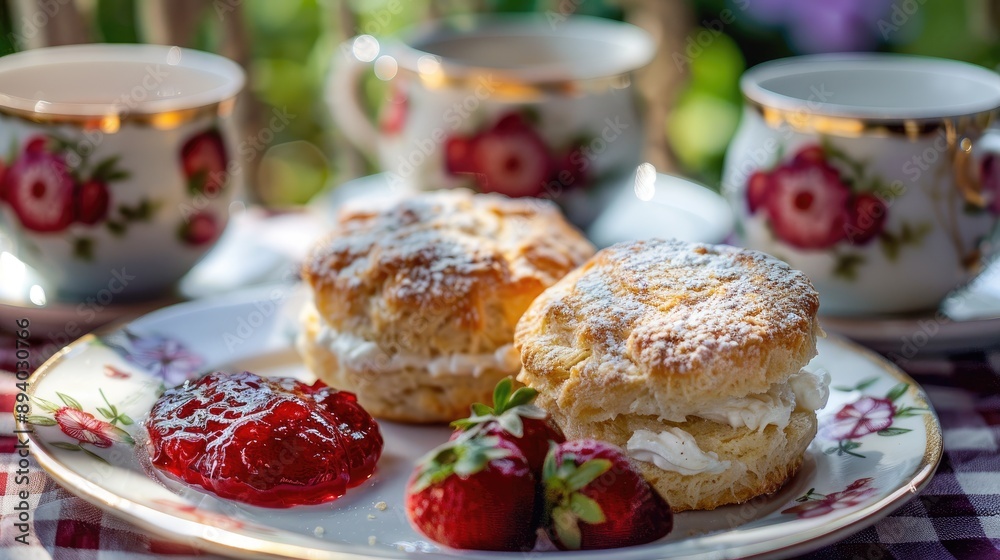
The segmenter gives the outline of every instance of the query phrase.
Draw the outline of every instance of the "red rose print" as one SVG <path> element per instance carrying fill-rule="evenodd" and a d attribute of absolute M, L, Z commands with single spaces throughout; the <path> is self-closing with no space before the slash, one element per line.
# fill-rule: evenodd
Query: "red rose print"
<path fill-rule="evenodd" d="M 395 135 L 401 132 L 405 124 L 408 113 L 408 107 L 409 103 L 407 97 L 401 88 L 395 88 L 389 102 L 383 107 L 379 123 L 382 133 L 388 135 Z"/>
<path fill-rule="evenodd" d="M 766 203 L 768 193 L 771 186 L 771 180 L 769 174 L 761 171 L 757 171 L 749 178 L 747 188 L 747 200 L 750 213 L 753 214 Z"/>
<path fill-rule="evenodd" d="M 811 145 L 801 149 L 792 157 L 792 165 L 805 167 L 808 166 L 816 166 L 827 165 L 827 159 L 821 146 L 815 145 Z"/>
<path fill-rule="evenodd" d="M 4 177 L 6 173 L 7 168 L 3 161 L 0 159 L 0 202 L 3 202 L 5 199 L 5 186 Z"/>
<path fill-rule="evenodd" d="M 199 212 L 191 217 L 187 222 L 182 224 L 179 231 L 179 237 L 185 243 L 192 246 L 199 246 L 214 241 L 219 235 L 221 231 L 217 218 L 213 214 L 206 212 Z"/>
<path fill-rule="evenodd" d="M 475 171 L 471 156 L 472 150 L 473 140 L 459 137 L 451 137 L 446 140 L 445 145 L 445 166 L 446 170 L 449 174 L 472 173 Z"/>
<path fill-rule="evenodd" d="M 107 185 L 101 181 L 93 179 L 85 182 L 76 189 L 75 198 L 76 220 L 84 224 L 93 225 L 104 220 L 108 212 L 110 201 L 110 197 Z"/>
<path fill-rule="evenodd" d="M 982 159 L 981 168 L 981 174 L 982 190 L 987 202 L 988 207 L 992 213 L 1000 215 L 1000 158 L 993 154 L 988 154 Z"/>
<path fill-rule="evenodd" d="M 847 227 L 847 241 L 855 245 L 861 245 L 869 243 L 883 231 L 887 214 L 887 207 L 880 198 L 868 193 L 863 193 L 854 197 L 851 202 L 849 211 L 850 217 L 850 223 Z"/>
<path fill-rule="evenodd" d="M 549 148 L 530 122 L 520 113 L 513 112 L 504 115 L 489 129 L 468 137 L 453 136 L 446 140 L 444 146 L 445 169 L 452 175 L 469 174 L 474 176 L 478 189 L 482 192 L 494 192 L 516 197 L 541 195 L 549 182 L 556 181 L 563 187 L 582 186 L 586 179 L 587 159 L 583 157 L 579 145 L 563 153 L 555 154 Z"/>
<path fill-rule="evenodd" d="M 25 143 L 24 152 L 30 154 L 41 154 L 45 152 L 49 141 L 45 136 L 34 136 Z"/>
<path fill-rule="evenodd" d="M 852 403 L 845 405 L 822 429 L 823 436 L 830 440 L 836 441 L 851 440 L 889 428 L 892 424 L 896 409 L 894 404 L 888 399 L 865 396 Z"/>
<path fill-rule="evenodd" d="M 517 131 L 502 131 L 485 134 L 474 142 L 472 149 L 472 159 L 480 192 L 495 192 L 512 196 L 534 196 L 541 192 L 547 179 L 551 173 L 551 166 L 546 147 L 539 137 L 529 129 Z"/>
<path fill-rule="evenodd" d="M 189 189 L 194 193 L 202 193 L 214 197 L 225 185 L 228 159 L 223 138 L 218 130 L 210 129 L 189 138 L 181 148 L 181 158 L 183 171 L 188 182 Z"/>
<path fill-rule="evenodd" d="M 48 233 L 62 231 L 73 221 L 73 181 L 64 159 L 60 156 L 40 151 L 39 146 L 44 147 L 44 140 L 40 145 L 35 138 L 26 148 L 19 159 L 11 165 L 4 175 L 4 196 L 25 228 L 37 232 Z"/>
<path fill-rule="evenodd" d="M 61 407 L 54 413 L 54 418 L 63 433 L 82 443 L 88 443 L 100 448 L 110 447 L 114 442 L 130 442 L 131 439 L 126 432 L 107 422 L 95 418 L 92 414 L 70 407 Z"/>
<path fill-rule="evenodd" d="M 777 236 L 788 244 L 801 249 L 823 249 L 833 245 L 845 237 L 845 226 L 848 220 L 847 208 L 850 192 L 834 169 L 823 165 L 784 166 L 776 170 L 771 177 L 771 187 L 766 197 L 766 211 Z"/>

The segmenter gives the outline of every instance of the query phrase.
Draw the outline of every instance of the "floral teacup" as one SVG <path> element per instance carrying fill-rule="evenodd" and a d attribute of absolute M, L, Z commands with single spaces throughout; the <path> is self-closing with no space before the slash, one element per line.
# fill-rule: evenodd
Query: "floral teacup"
<path fill-rule="evenodd" d="M 600 193 L 592 188 L 611 178 L 629 175 L 641 161 L 643 132 L 628 73 L 645 65 L 654 56 L 654 43 L 643 30 L 628 24 L 587 16 L 495 15 L 447 19 L 403 33 L 400 39 L 380 41 L 366 34 L 345 43 L 346 58 L 336 60 L 329 87 L 330 110 L 347 137 L 377 158 L 393 184 L 424 189 L 466 187 L 485 192 L 551 198 L 563 205 L 573 222 L 587 224 L 601 208 Z M 366 118 L 357 99 L 358 79 L 373 63 L 377 77 L 391 81 L 392 99 L 383 106 L 377 130 Z"/>
<path fill-rule="evenodd" d="M 233 158 L 235 131 L 231 112 L 245 77 L 238 64 L 216 55 L 174 47 L 147 45 L 77 45 L 28 51 L 0 58 L 0 229 L 12 247 L 1 246 L 0 277 L 9 282 L 26 264 L 43 276 L 51 292 L 40 299 L 100 299 L 102 305 L 162 294 L 190 269 L 215 242 L 228 220 L 228 205 L 238 185 L 239 166 Z"/>
<path fill-rule="evenodd" d="M 814 55 L 765 63 L 746 72 L 741 84 L 746 100 L 743 122 L 727 153 L 723 185 L 737 217 L 739 235 L 744 245 L 773 254 L 808 274 L 821 295 L 821 313 L 836 315 L 890 314 L 935 308 L 947 293 L 965 283 L 979 270 L 1000 215 L 1000 134 L 989 127 L 1000 112 L 1000 76 L 983 68 L 955 61 L 895 55 Z"/>

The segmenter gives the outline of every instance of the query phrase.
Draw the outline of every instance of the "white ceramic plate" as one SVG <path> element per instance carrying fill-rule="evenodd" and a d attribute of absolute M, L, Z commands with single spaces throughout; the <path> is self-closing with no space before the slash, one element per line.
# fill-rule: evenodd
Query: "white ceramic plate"
<path fill-rule="evenodd" d="M 1000 346 L 1000 260 L 996 260 L 975 279 L 966 286 L 950 294 L 942 303 L 937 311 L 898 317 L 822 317 L 821 322 L 825 329 L 847 336 L 863 344 L 886 354 L 895 359 L 910 360 L 924 353 L 942 353 L 968 351 Z"/>
<path fill-rule="evenodd" d="M 374 478 L 330 504 L 286 509 L 265 509 L 227 501 L 158 476 L 142 464 L 143 421 L 162 387 L 208 370 L 250 370 L 260 374 L 311 378 L 292 348 L 296 316 L 303 300 L 299 288 L 271 287 L 218 299 L 191 302 L 160 310 L 99 337 L 90 335 L 71 345 L 40 368 L 29 382 L 35 401 L 31 423 L 30 446 L 40 465 L 69 491 L 156 534 L 215 552 L 243 557 L 376 558 L 524 558 L 521 554 L 480 553 L 442 549 L 409 527 L 404 512 L 404 485 L 417 457 L 449 437 L 447 428 L 410 426 L 381 421 L 386 446 Z M 820 354 L 808 367 L 828 370 L 835 388 L 828 405 L 820 414 L 821 433 L 809 448 L 802 470 L 780 492 L 737 506 L 678 514 L 674 532 L 657 543 L 614 551 L 619 560 L 662 557 L 790 555 L 831 543 L 871 524 L 908 500 L 929 481 L 942 453 L 940 425 L 917 384 L 892 365 L 859 347 L 836 340 L 821 340 Z M 90 435 L 70 430 L 55 422 L 57 408 L 64 423 L 69 419 L 90 427 Z M 551 553 L 554 558 L 597 558 L 608 552 Z"/>

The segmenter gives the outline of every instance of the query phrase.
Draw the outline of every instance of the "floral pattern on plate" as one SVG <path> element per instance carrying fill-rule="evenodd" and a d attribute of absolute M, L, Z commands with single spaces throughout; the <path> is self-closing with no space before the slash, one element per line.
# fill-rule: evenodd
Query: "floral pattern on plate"
<path fill-rule="evenodd" d="M 815 488 L 811 488 L 802 496 L 795 501 L 800 504 L 780 511 L 783 514 L 793 514 L 802 519 L 822 516 L 833 512 L 837 510 L 860 505 L 876 492 L 875 488 L 871 486 L 874 479 L 869 477 L 857 479 L 847 486 L 844 490 L 824 495 L 815 492 Z"/>
<path fill-rule="evenodd" d="M 128 362 L 145 370 L 163 380 L 164 384 L 170 388 L 196 376 L 204 364 L 204 357 L 187 349 L 184 344 L 173 338 L 154 334 L 140 336 L 124 328 L 118 336 L 102 339 L 103 343 L 117 352 Z M 110 377 L 119 377 L 127 373 L 120 370 L 106 370 L 104 374 Z"/>
<path fill-rule="evenodd" d="M 819 437 L 838 444 L 823 450 L 827 454 L 846 455 L 864 459 L 865 455 L 854 451 L 862 446 L 860 439 L 873 434 L 884 437 L 897 436 L 911 432 L 912 428 L 893 426 L 895 420 L 920 415 L 928 412 L 928 408 L 899 404 L 910 385 L 906 382 L 897 384 L 889 389 L 885 397 L 877 397 L 866 395 L 844 405 L 831 417 L 827 417 L 820 423 Z M 862 391 L 877 382 L 879 378 L 868 378 L 851 387 L 837 386 L 832 389 L 845 392 Z"/>
<path fill-rule="evenodd" d="M 85 446 L 106 449 L 116 443 L 135 444 L 131 435 L 118 425 L 128 426 L 134 424 L 133 419 L 109 402 L 103 391 L 98 389 L 106 407 L 97 407 L 96 412 L 106 420 L 101 420 L 91 413 L 84 411 L 83 407 L 75 398 L 59 392 L 55 393 L 63 404 L 55 403 L 33 395 L 32 400 L 35 405 L 51 415 L 32 415 L 27 418 L 27 423 L 37 426 L 58 426 L 61 432 L 76 441 L 76 443 L 55 441 L 50 444 L 60 449 L 82 452 L 100 461 L 107 463 L 105 459 Z"/>

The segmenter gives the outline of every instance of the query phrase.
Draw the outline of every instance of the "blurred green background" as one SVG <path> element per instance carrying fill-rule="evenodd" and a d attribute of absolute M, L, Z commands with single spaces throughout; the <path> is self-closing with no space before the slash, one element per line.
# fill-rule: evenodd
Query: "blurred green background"
<path fill-rule="evenodd" d="M 245 32 L 245 52 L 251 77 L 250 92 L 263 115 L 283 106 L 296 115 L 288 127 L 279 132 L 262 158 L 253 181 L 258 198 L 272 206 L 302 204 L 323 189 L 355 176 L 376 171 L 370 161 L 350 148 L 344 137 L 352 132 L 333 130 L 323 99 L 324 82 L 340 41 L 369 29 L 385 36 L 417 21 L 458 13 L 538 11 L 572 12 L 625 20 L 651 2 L 676 3 L 675 9 L 657 11 L 662 18 L 683 17 L 686 37 L 673 37 L 671 52 L 662 53 L 675 67 L 680 77 L 671 93 L 660 96 L 672 105 L 650 127 L 665 140 L 666 159 L 680 172 L 717 187 L 724 151 L 740 119 L 739 76 L 744 69 L 765 60 L 803 53 L 865 50 L 888 51 L 948 57 L 996 68 L 1000 61 L 1000 42 L 997 37 L 998 0 L 690 0 L 457 0 L 218 0 L 196 3 L 201 9 L 184 15 L 196 26 L 188 47 L 226 53 L 224 18 L 236 13 Z M 98 42 L 141 42 L 149 40 L 139 22 L 144 0 L 76 0 L 76 6 L 85 22 L 87 40 Z M 19 49 L 17 0 L 0 0 L 0 55 Z M 364 85 L 370 111 L 374 114 L 387 95 L 386 84 L 371 76 Z M 664 21 L 664 29 L 678 29 L 677 22 Z"/>

